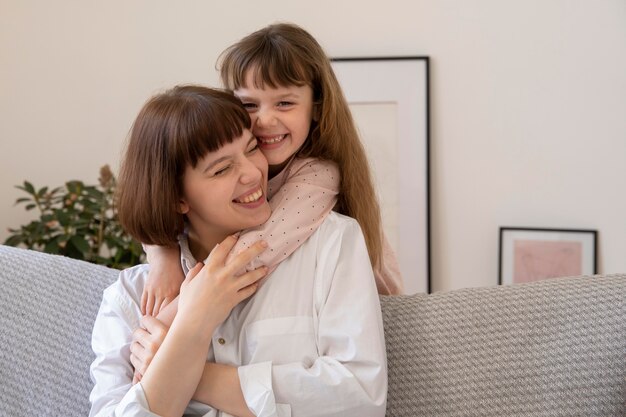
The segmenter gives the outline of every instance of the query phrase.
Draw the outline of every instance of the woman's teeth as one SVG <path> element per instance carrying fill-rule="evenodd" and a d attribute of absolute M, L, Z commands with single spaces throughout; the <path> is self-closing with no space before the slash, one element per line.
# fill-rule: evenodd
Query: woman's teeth
<path fill-rule="evenodd" d="M 238 203 L 249 203 L 257 201 L 263 194 L 261 189 L 259 189 L 259 190 L 247 196 L 240 199 L 239 199 L 234 200 Z"/>
<path fill-rule="evenodd" d="M 282 141 L 284 139 L 285 135 L 283 134 L 284 135 L 279 135 L 272 137 L 261 138 L 260 141 L 265 144 L 271 144 Z"/>

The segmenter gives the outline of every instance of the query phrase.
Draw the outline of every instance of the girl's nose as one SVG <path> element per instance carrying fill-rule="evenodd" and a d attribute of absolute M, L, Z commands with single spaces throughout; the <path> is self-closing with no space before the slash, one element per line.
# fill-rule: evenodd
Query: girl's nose
<path fill-rule="evenodd" d="M 256 113 L 256 120 L 255 122 L 258 127 L 271 127 L 275 125 L 276 123 L 276 119 L 272 111 L 268 110 L 263 110 Z"/>

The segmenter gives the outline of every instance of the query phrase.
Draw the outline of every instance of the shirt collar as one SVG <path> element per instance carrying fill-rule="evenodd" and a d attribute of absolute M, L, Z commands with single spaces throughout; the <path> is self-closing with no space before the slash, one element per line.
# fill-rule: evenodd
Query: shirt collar
<path fill-rule="evenodd" d="M 179 248 L 180 246 L 181 265 L 183 270 L 185 277 L 189 271 L 197 264 L 197 261 L 192 254 L 189 248 L 188 236 L 185 230 L 185 233 L 180 234 L 178 238 Z"/>

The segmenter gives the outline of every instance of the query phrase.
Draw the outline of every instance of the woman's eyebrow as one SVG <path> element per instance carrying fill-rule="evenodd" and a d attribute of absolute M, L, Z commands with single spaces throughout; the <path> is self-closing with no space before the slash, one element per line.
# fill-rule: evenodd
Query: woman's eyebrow
<path fill-rule="evenodd" d="M 231 158 L 230 154 L 225 156 L 221 157 L 210 163 L 203 169 L 203 173 L 207 172 L 209 170 L 220 163 Z"/>
<path fill-rule="evenodd" d="M 231 155 L 225 155 L 208 164 L 203 170 L 203 174 L 204 173 L 209 170 L 216 165 L 217 165 L 222 162 L 231 158 Z M 255 136 L 252 133 L 249 140 L 246 145 L 246 148 L 253 142 L 257 140 Z"/>

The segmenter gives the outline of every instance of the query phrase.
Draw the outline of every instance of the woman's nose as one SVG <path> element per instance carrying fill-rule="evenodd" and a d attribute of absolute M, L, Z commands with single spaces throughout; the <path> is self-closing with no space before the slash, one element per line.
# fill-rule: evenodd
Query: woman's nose
<path fill-rule="evenodd" d="M 242 164 L 240 179 L 241 184 L 247 184 L 251 183 L 258 182 L 262 176 L 262 172 L 252 160 L 246 158 Z"/>

